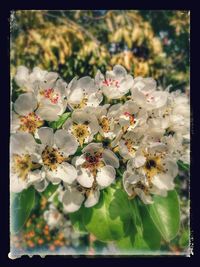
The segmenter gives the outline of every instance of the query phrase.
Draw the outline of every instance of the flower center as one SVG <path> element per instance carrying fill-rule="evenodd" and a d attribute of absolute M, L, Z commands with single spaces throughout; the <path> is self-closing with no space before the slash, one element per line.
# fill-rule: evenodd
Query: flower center
<path fill-rule="evenodd" d="M 76 138 L 81 146 L 82 146 L 85 141 L 85 140 L 90 134 L 90 132 L 87 125 L 83 124 L 76 124 L 78 125 L 73 125 L 72 128 L 72 133 Z"/>
<path fill-rule="evenodd" d="M 84 108 L 87 104 L 88 98 L 86 97 L 84 97 L 79 104 L 76 104 L 72 105 L 74 109 L 80 109 Z"/>
<path fill-rule="evenodd" d="M 57 104 L 60 96 L 59 97 L 59 93 L 55 92 L 56 91 L 52 88 L 48 88 L 50 89 L 46 89 L 40 92 L 40 94 L 51 101 L 51 103 L 56 104 Z"/>
<path fill-rule="evenodd" d="M 108 118 L 106 117 L 102 117 L 104 118 L 101 118 L 99 123 L 103 131 L 103 132 L 108 133 L 110 130 L 110 122 Z"/>
<path fill-rule="evenodd" d="M 38 116 L 33 112 L 31 113 L 30 113 L 26 116 L 20 116 L 20 125 L 19 130 L 22 131 L 31 133 L 35 133 L 36 129 L 40 127 L 44 124 L 44 121 Z"/>
<path fill-rule="evenodd" d="M 23 181 L 25 181 L 27 178 L 29 172 L 40 167 L 41 167 L 41 165 L 37 163 L 32 162 L 31 157 L 31 156 L 27 154 L 23 155 L 19 155 L 15 154 L 14 156 L 13 154 L 13 160 L 12 171 Z"/>
<path fill-rule="evenodd" d="M 128 117 L 129 117 L 130 126 L 131 124 L 132 126 L 135 122 L 134 114 L 133 116 L 132 114 L 128 112 L 124 112 L 124 115 Z"/>
<path fill-rule="evenodd" d="M 147 160 L 144 166 L 144 170 L 146 174 L 148 180 L 151 184 L 151 182 L 154 176 L 164 171 L 162 164 L 161 166 L 161 157 L 159 156 L 157 156 L 153 158 L 147 158 Z"/>
<path fill-rule="evenodd" d="M 110 79 L 105 79 L 103 82 L 102 81 L 103 85 L 107 87 L 114 86 L 118 88 L 121 87 L 119 85 L 119 81 L 114 79 L 108 78 Z"/>
<path fill-rule="evenodd" d="M 151 159 L 150 159 L 148 160 L 147 160 L 145 165 L 146 169 L 150 170 L 151 168 L 155 168 L 156 167 L 156 163 L 155 160 Z"/>
<path fill-rule="evenodd" d="M 57 169 L 58 165 L 65 161 L 66 161 L 66 157 L 64 157 L 62 153 L 58 151 L 58 149 L 52 147 L 46 146 L 46 147 L 42 153 L 42 158 L 44 165 L 45 165 L 52 171 Z"/>
<path fill-rule="evenodd" d="M 93 153 L 95 154 L 86 153 L 85 160 L 86 158 L 86 162 L 83 163 L 82 167 L 85 168 L 89 169 L 91 173 L 92 173 L 95 178 L 97 173 L 98 168 L 100 168 L 104 166 L 105 165 L 102 160 L 102 152 L 100 151 L 97 152 Z"/>
<path fill-rule="evenodd" d="M 129 152 L 129 153 L 134 154 L 135 154 L 136 150 L 133 145 L 133 141 L 132 141 L 129 139 L 128 138 L 125 142 L 125 144 Z"/>

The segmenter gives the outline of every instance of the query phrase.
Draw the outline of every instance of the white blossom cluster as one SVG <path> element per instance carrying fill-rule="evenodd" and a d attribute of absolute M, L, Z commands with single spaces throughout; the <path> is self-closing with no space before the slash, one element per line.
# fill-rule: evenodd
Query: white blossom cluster
<path fill-rule="evenodd" d="M 131 199 L 137 195 L 146 204 L 152 203 L 152 194 L 166 196 L 168 190 L 174 189 L 174 179 L 178 174 L 177 159 L 189 163 L 190 115 L 189 101 L 187 96 L 179 91 L 173 92 L 158 90 L 156 82 L 153 78 L 131 77 L 121 65 L 115 65 L 112 71 L 107 71 L 104 76 L 99 70 L 94 79 L 88 76 L 79 79 L 75 77 L 69 84 L 62 80 L 57 73 L 44 71 L 37 67 L 31 72 L 24 66 L 18 67 L 15 79 L 16 83 L 23 91 L 13 104 L 11 131 L 11 153 L 10 184 L 12 192 L 20 192 L 32 185 L 40 192 L 44 191 L 49 183 L 58 184 L 63 188 L 60 192 L 60 199 L 66 212 L 73 212 L 79 209 L 82 204 L 86 207 L 94 206 L 99 200 L 101 190 L 116 182 L 119 177 L 116 173 L 122 173 L 123 188 Z M 65 111 L 71 113 L 60 129 L 56 130 L 48 126 L 50 122 L 58 120 Z"/>

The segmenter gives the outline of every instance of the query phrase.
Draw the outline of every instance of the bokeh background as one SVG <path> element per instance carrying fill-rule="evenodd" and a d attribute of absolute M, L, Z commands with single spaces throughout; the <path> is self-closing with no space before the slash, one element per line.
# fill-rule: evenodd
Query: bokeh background
<path fill-rule="evenodd" d="M 57 71 L 68 83 L 75 75 L 80 76 L 89 75 L 93 77 L 98 69 L 104 72 L 116 64 L 121 64 L 134 76 L 152 77 L 157 80 L 158 85 L 164 89 L 170 86 L 170 90 L 180 90 L 189 95 L 189 60 L 190 16 L 189 11 L 155 11 L 147 10 L 143 11 L 135 10 L 87 10 L 48 11 L 42 11 L 16 11 L 11 14 L 11 48 L 10 53 L 11 77 L 15 76 L 16 68 L 20 65 L 24 65 L 30 68 L 37 66 L 49 71 Z M 48 199 L 38 193 L 37 204 L 29 220 L 18 235 L 12 237 L 12 245 L 20 250 L 31 250 L 45 247 L 50 250 L 55 251 L 66 246 L 75 249 L 81 247 L 88 251 L 91 255 L 100 250 L 106 249 L 112 251 L 113 248 L 106 245 L 85 233 L 78 233 L 74 231 L 70 223 L 65 227 L 69 230 L 50 229 L 43 217 L 44 211 L 48 209 L 50 204 Z M 163 242 L 162 249 L 176 254 L 180 254 L 188 249 L 189 239 L 189 175 L 188 170 L 181 170 L 179 175 L 176 179 L 177 189 L 180 196 L 181 212 L 181 227 L 178 236 L 168 244 Z"/>

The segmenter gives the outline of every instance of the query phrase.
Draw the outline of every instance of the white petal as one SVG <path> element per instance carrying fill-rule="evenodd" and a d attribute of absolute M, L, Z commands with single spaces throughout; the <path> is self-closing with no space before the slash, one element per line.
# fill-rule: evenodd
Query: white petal
<path fill-rule="evenodd" d="M 61 111 L 61 107 L 58 105 L 52 104 L 45 100 L 41 100 L 39 108 L 38 108 L 35 113 L 44 120 L 49 121 L 54 121 L 58 119 Z"/>
<path fill-rule="evenodd" d="M 64 124 L 63 124 L 62 128 L 68 131 L 69 131 L 72 126 L 73 122 L 71 118 L 68 118 Z"/>
<path fill-rule="evenodd" d="M 115 168 L 119 168 L 119 160 L 117 156 L 110 150 L 109 149 L 105 149 L 103 152 L 102 156 L 104 161 L 107 165 L 110 165 L 114 167 Z"/>
<path fill-rule="evenodd" d="M 92 134 L 96 134 L 99 130 L 99 126 L 97 118 L 95 116 L 91 115 L 90 121 L 89 125 L 88 125 Z"/>
<path fill-rule="evenodd" d="M 73 155 L 76 151 L 79 145 L 79 144 L 74 136 L 70 134 L 65 130 L 59 129 L 61 130 L 57 130 L 54 135 L 54 139 L 55 143 L 59 149 L 60 148 L 67 156 L 69 155 Z"/>
<path fill-rule="evenodd" d="M 75 157 L 72 159 L 72 164 L 76 166 L 77 167 L 81 165 L 86 161 L 85 156 L 86 155 L 83 155 Z"/>
<path fill-rule="evenodd" d="M 167 174 L 158 174 L 160 175 L 155 175 L 152 180 L 152 182 L 158 189 L 165 190 L 170 190 L 174 189 L 174 185 L 173 180 L 174 177 L 172 177 Z"/>
<path fill-rule="evenodd" d="M 24 66 L 20 66 L 17 68 L 17 72 L 15 76 L 15 80 L 17 84 L 21 87 L 25 86 L 29 78 L 29 72 L 28 68 L 27 68 Z"/>
<path fill-rule="evenodd" d="M 82 202 L 84 201 L 84 197 L 78 190 L 74 189 L 66 189 L 66 190 L 63 196 L 62 201 L 64 208 L 65 211 L 68 212 L 74 212 L 78 210 L 81 206 Z"/>
<path fill-rule="evenodd" d="M 125 141 L 124 140 L 120 140 L 119 145 L 119 152 L 122 157 L 126 159 L 130 158 L 129 151 L 126 145 L 125 146 Z"/>
<path fill-rule="evenodd" d="M 11 143 L 10 147 L 11 149 L 11 153 L 21 154 L 24 153 L 33 153 L 35 151 L 36 143 L 32 135 L 28 133 L 18 132 L 19 133 L 14 133 L 11 137 Z"/>
<path fill-rule="evenodd" d="M 79 124 L 79 123 L 83 124 L 81 123 L 85 123 L 85 122 L 90 120 L 90 115 L 87 113 L 81 110 L 75 110 L 72 114 L 71 118 L 72 118 L 73 121 Z"/>
<path fill-rule="evenodd" d="M 87 106 L 95 107 L 100 106 L 98 105 L 102 102 L 103 98 L 102 94 L 92 93 L 93 94 L 89 95 L 88 99 Z"/>
<path fill-rule="evenodd" d="M 49 183 L 48 182 L 46 179 L 44 179 L 40 182 L 36 183 L 34 183 L 34 188 L 39 192 L 43 192 L 45 190 Z"/>
<path fill-rule="evenodd" d="M 37 170 L 30 172 L 28 175 L 27 185 L 29 186 L 35 183 L 40 182 L 43 180 L 42 172 L 40 170 Z"/>
<path fill-rule="evenodd" d="M 91 143 L 87 145 L 82 151 L 83 153 L 87 153 L 94 154 L 96 152 L 100 151 L 103 147 L 104 146 L 100 143 Z"/>
<path fill-rule="evenodd" d="M 31 112 L 33 112 L 37 107 L 37 101 L 34 95 L 35 94 L 29 93 L 24 93 L 26 94 L 21 94 L 17 99 L 14 104 L 14 108 L 16 112 L 20 115 L 26 116 L 27 115 Z"/>
<path fill-rule="evenodd" d="M 110 185 L 115 179 L 115 175 L 116 175 L 115 169 L 111 166 L 108 165 L 103 167 L 99 170 L 98 170 L 96 178 L 97 183 L 102 187 L 106 187 Z"/>
<path fill-rule="evenodd" d="M 84 187 L 89 188 L 93 187 L 92 186 L 94 181 L 94 179 L 92 175 L 89 170 L 83 169 L 85 168 L 81 168 L 78 172 L 77 181 L 80 182 L 78 183 Z"/>
<path fill-rule="evenodd" d="M 152 204 L 153 202 L 153 201 L 150 195 L 144 193 L 141 189 L 137 188 L 135 190 L 136 193 L 141 199 L 144 203 L 145 204 Z"/>
<path fill-rule="evenodd" d="M 53 129 L 48 127 L 43 127 L 39 129 L 38 130 L 38 134 L 40 141 L 41 139 L 42 144 L 50 146 L 53 146 L 54 142 L 54 136 Z"/>
<path fill-rule="evenodd" d="M 119 65 L 115 65 L 113 68 L 113 71 L 116 76 L 121 78 L 122 76 L 122 78 L 126 76 L 127 74 L 126 70 L 123 66 Z"/>
<path fill-rule="evenodd" d="M 98 190 L 93 191 L 93 189 L 89 194 L 86 201 L 85 200 L 84 206 L 88 208 L 93 206 L 97 204 L 99 200 L 100 195 L 100 191 Z"/>
<path fill-rule="evenodd" d="M 13 175 L 11 171 L 10 176 L 10 191 L 16 193 L 18 193 L 22 191 L 27 188 L 27 183 L 24 181 L 23 181 L 20 179 L 14 174 Z"/>
<path fill-rule="evenodd" d="M 61 180 L 69 184 L 70 184 L 76 179 L 77 175 L 77 171 L 74 166 L 66 162 L 63 162 L 58 166 L 56 170 L 52 171 L 49 171 L 48 174 L 51 172 L 51 177 L 53 177 Z"/>
<path fill-rule="evenodd" d="M 138 168 L 142 166 L 143 166 L 146 161 L 146 158 L 143 156 L 140 155 L 135 157 L 133 162 L 135 163 L 133 163 L 136 168 Z"/>
<path fill-rule="evenodd" d="M 20 120 L 19 115 L 18 115 L 14 112 L 12 112 L 12 117 L 11 130 L 12 134 L 13 133 L 17 131 L 18 131 L 18 130 L 20 126 Z"/>
<path fill-rule="evenodd" d="M 69 94 L 68 99 L 69 103 L 72 104 L 79 104 L 83 98 L 84 97 L 83 92 L 84 91 L 80 88 L 77 88 L 75 89 Z"/>
<path fill-rule="evenodd" d="M 90 93 L 95 92 L 95 88 L 94 79 L 90 78 L 92 77 L 86 76 L 81 78 L 78 81 L 77 87 L 79 87 L 83 89 L 87 94 L 92 94 Z"/>

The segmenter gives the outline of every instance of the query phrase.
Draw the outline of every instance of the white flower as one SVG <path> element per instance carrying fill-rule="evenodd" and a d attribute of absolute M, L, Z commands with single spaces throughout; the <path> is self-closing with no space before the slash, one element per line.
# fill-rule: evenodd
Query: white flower
<path fill-rule="evenodd" d="M 112 151 L 108 149 L 104 149 L 102 143 L 91 143 L 82 150 L 83 154 L 79 157 L 74 158 L 73 163 L 76 167 L 78 172 L 77 180 L 83 187 L 90 188 L 95 184 L 97 184 L 103 188 L 108 186 L 114 181 L 115 177 L 115 168 L 119 168 L 119 161 L 116 155 Z"/>
<path fill-rule="evenodd" d="M 86 111 L 82 110 L 77 110 L 73 111 L 71 118 L 67 119 L 67 120 L 63 125 L 63 129 L 67 130 L 66 131 L 74 136 L 81 146 L 83 146 L 83 144 L 86 144 L 92 141 L 95 134 L 98 132 L 99 128 L 98 122 L 95 116 L 96 115 L 88 114 Z"/>
<path fill-rule="evenodd" d="M 101 189 L 97 184 L 90 188 L 86 188 L 77 183 L 75 183 L 71 186 L 66 186 L 65 184 L 65 190 L 63 194 L 61 199 L 64 207 L 64 210 L 69 213 L 77 211 L 81 206 L 84 201 L 84 206 L 88 208 L 93 206 L 97 204 L 99 200 L 100 196 L 100 189 Z"/>
<path fill-rule="evenodd" d="M 120 106 L 121 108 L 122 104 L 117 104 L 113 105 L 109 108 L 110 105 L 109 104 L 105 104 L 105 105 L 94 108 L 86 108 L 86 111 L 90 114 L 94 114 L 96 117 L 98 121 L 99 125 L 99 133 L 105 138 L 107 138 L 111 140 L 115 138 L 119 132 L 121 128 L 118 122 L 119 120 L 120 110 Z"/>
<path fill-rule="evenodd" d="M 118 125 L 120 126 L 120 130 L 118 130 L 118 133 L 115 139 L 112 141 L 111 146 L 114 147 L 118 145 L 120 141 L 124 134 L 128 132 L 134 132 L 140 134 L 144 133 L 146 131 L 147 127 L 146 121 L 147 119 L 147 112 L 136 104 L 134 101 L 130 100 L 125 103 L 125 104 L 120 106 L 118 114 Z"/>
<path fill-rule="evenodd" d="M 26 132 L 34 134 L 36 134 L 38 128 L 40 128 L 44 123 L 43 118 L 42 118 L 35 113 L 35 111 L 37 108 L 37 100 L 34 94 L 32 93 L 24 93 L 19 96 L 16 100 L 14 104 L 14 110 L 12 113 L 12 122 L 11 127 L 12 127 L 11 131 L 14 132 L 18 132 L 18 131 L 22 132 Z"/>
<path fill-rule="evenodd" d="M 144 136 L 139 133 L 137 133 L 130 131 L 126 133 L 125 133 L 120 140 L 118 145 L 119 147 L 119 154 L 125 159 L 130 159 L 134 156 L 140 145 L 141 141 L 141 140 L 143 137 Z"/>
<path fill-rule="evenodd" d="M 76 167 L 78 175 L 76 181 L 70 186 L 65 184 L 65 189 L 64 193 L 61 198 L 66 212 L 73 212 L 79 209 L 84 201 L 85 207 L 90 207 L 95 205 L 98 203 L 100 195 L 100 190 L 107 187 L 114 182 L 115 178 L 115 168 L 119 168 L 119 161 L 113 152 L 108 149 L 104 149 L 102 144 L 98 143 L 91 143 L 82 150 L 83 154 L 79 157 L 75 157 L 72 161 Z"/>
<path fill-rule="evenodd" d="M 37 67 L 33 69 L 33 72 L 29 74 L 29 71 L 25 67 L 21 66 L 17 71 L 15 79 L 18 85 L 25 89 L 26 91 L 31 92 L 35 95 L 36 101 L 37 106 L 36 114 L 41 118 L 48 121 L 53 121 L 58 119 L 61 114 L 65 111 L 67 103 L 65 97 L 65 90 L 67 85 L 64 81 L 60 79 L 57 73 L 44 71 Z"/>
<path fill-rule="evenodd" d="M 166 104 L 168 95 L 168 92 L 158 91 L 156 91 L 156 81 L 151 78 L 146 78 L 138 77 L 134 79 L 134 83 L 131 89 L 131 91 L 132 99 L 140 106 L 148 110 L 156 109 L 160 108 Z"/>
<path fill-rule="evenodd" d="M 129 100 L 122 106 L 121 105 L 120 111 L 121 113 L 119 117 L 119 123 L 124 132 L 131 131 L 140 132 L 144 132 L 146 128 L 147 113 L 144 109 L 140 107 L 133 101 Z"/>
<path fill-rule="evenodd" d="M 97 73 L 95 79 L 96 82 L 102 91 L 105 96 L 109 99 L 118 99 L 122 97 L 130 91 L 128 90 L 132 87 L 133 83 L 133 78 L 132 76 L 127 74 L 125 68 L 120 65 L 115 65 L 112 71 L 107 71 L 105 76 L 105 78 L 99 70 Z"/>
<path fill-rule="evenodd" d="M 77 177 L 77 173 L 76 169 L 72 165 L 67 162 L 69 155 L 73 155 L 77 150 L 78 144 L 75 138 L 65 130 L 57 130 L 54 134 L 52 129 L 47 127 L 43 127 L 38 130 L 38 135 L 40 139 L 42 144 L 38 146 L 38 150 L 41 156 L 41 162 L 43 165 L 43 170 L 45 171 L 47 179 L 54 184 L 58 184 L 61 180 L 67 183 L 71 184 Z"/>
<path fill-rule="evenodd" d="M 63 218 L 63 216 L 53 204 L 52 203 L 49 207 L 49 209 L 45 211 L 43 215 L 45 220 L 49 226 L 51 230 L 57 228 L 59 228 L 63 223 L 64 216 Z"/>
<path fill-rule="evenodd" d="M 137 194 L 145 204 L 153 203 L 152 202 L 151 194 L 155 194 L 163 196 L 167 196 L 167 191 L 174 189 L 174 179 L 178 173 L 178 168 L 176 163 L 172 157 L 168 153 L 167 146 L 161 143 L 152 143 L 150 146 L 142 148 L 136 152 L 135 156 L 128 162 L 127 167 L 127 171 L 124 172 L 123 179 L 124 188 L 130 197 L 135 197 Z"/>
<path fill-rule="evenodd" d="M 36 147 L 37 145 L 32 135 L 28 133 L 16 133 L 11 136 L 11 141 L 10 150 L 11 154 L 10 175 L 10 188 L 11 192 L 20 192 L 24 189 L 28 188 L 30 185 L 41 182 L 44 178 L 44 173 L 40 170 L 41 166 L 39 162 L 39 156 L 36 152 Z"/>
<path fill-rule="evenodd" d="M 82 109 L 88 106 L 91 107 L 97 107 L 102 102 L 103 98 L 102 94 L 95 84 L 94 79 L 93 79 L 88 76 L 84 77 L 83 77 L 78 80 L 77 81 L 77 77 L 76 77 L 71 81 L 66 89 L 66 93 L 69 107 L 72 109 Z"/>

